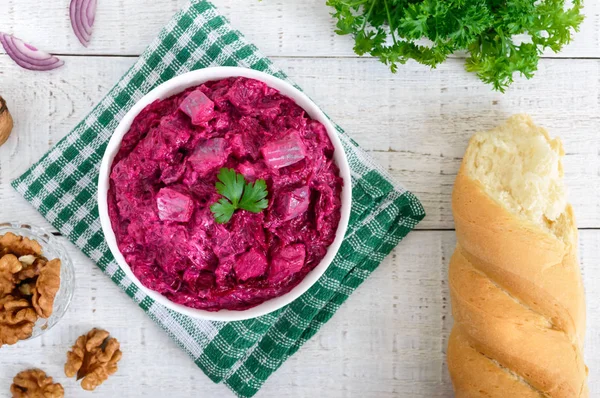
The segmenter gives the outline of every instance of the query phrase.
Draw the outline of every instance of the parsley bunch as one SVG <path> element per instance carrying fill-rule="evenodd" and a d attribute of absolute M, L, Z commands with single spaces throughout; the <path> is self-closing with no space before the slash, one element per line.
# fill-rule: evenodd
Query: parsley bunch
<path fill-rule="evenodd" d="M 235 210 L 240 209 L 246 210 L 254 213 L 258 213 L 268 207 L 268 201 L 266 198 L 268 194 L 266 183 L 264 179 L 259 179 L 252 183 L 247 183 L 243 175 L 232 169 L 222 168 L 217 177 L 219 181 L 215 185 L 217 192 L 223 197 L 209 207 L 213 214 L 217 223 L 227 223 L 232 217 Z"/>
<path fill-rule="evenodd" d="M 566 8 L 564 0 L 327 0 L 327 4 L 335 9 L 332 15 L 337 19 L 337 33 L 341 35 L 351 34 L 355 40 L 355 52 L 360 55 L 369 54 L 378 58 L 395 72 L 398 64 L 405 64 L 410 58 L 434 68 L 447 59 L 448 55 L 460 50 L 467 51 L 466 69 L 477 74 L 481 80 L 492 85 L 497 90 L 504 91 L 513 81 L 513 73 L 518 72 L 529 79 L 537 69 L 539 57 L 544 49 L 549 48 L 556 53 L 571 40 L 572 30 L 577 30 L 583 19 L 581 14 L 582 0 L 572 0 L 571 8 Z M 529 37 L 518 45 L 514 36 L 524 34 Z M 424 45 L 414 42 L 426 38 L 430 44 Z"/>

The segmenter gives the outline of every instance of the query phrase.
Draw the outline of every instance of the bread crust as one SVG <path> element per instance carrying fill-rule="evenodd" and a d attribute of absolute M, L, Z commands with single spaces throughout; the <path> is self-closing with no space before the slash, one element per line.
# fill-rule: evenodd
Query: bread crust
<path fill-rule="evenodd" d="M 455 326 L 450 337 L 447 356 L 449 369 L 457 397 L 543 397 L 562 398 L 587 397 L 587 369 L 583 361 L 583 345 L 585 329 L 585 309 L 584 292 L 577 257 L 577 231 L 571 206 L 566 208 L 566 238 L 559 238 L 550 231 L 512 213 L 489 196 L 482 185 L 468 176 L 463 162 L 455 183 L 452 200 L 458 246 L 449 265 L 449 281 Z"/>
<path fill-rule="evenodd" d="M 449 368 L 455 392 L 455 398 L 476 398 L 484 396 L 488 398 L 518 397 L 523 398 L 543 398 L 541 394 L 505 369 L 501 368 L 498 363 L 486 357 L 472 347 L 466 335 L 458 328 L 454 328 L 449 338 L 448 359 L 453 361 Z"/>

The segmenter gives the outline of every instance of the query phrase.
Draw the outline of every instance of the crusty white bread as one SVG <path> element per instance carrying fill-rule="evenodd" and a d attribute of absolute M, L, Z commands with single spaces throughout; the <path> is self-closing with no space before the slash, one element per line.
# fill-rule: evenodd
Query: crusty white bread
<path fill-rule="evenodd" d="M 469 144 L 454 186 L 452 203 L 458 245 L 450 261 L 449 282 L 455 324 L 449 339 L 447 357 L 449 370 L 457 397 L 539 397 L 566 398 L 587 397 L 587 369 L 583 361 L 583 344 L 585 329 L 585 309 L 584 294 L 577 256 L 577 231 L 572 210 L 566 199 L 561 158 L 564 154 L 560 140 L 550 138 L 544 128 L 536 127 L 527 115 L 517 115 L 492 131 L 474 134 Z"/>

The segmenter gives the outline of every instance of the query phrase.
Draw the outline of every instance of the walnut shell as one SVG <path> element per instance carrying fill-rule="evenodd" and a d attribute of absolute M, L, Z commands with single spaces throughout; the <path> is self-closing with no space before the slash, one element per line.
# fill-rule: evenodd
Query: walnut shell
<path fill-rule="evenodd" d="M 64 398 L 64 390 L 61 384 L 57 383 L 53 383 L 52 377 L 47 376 L 45 372 L 39 369 L 31 369 L 20 372 L 16 375 L 10 388 L 13 398 Z"/>
<path fill-rule="evenodd" d="M 81 385 L 83 389 L 91 391 L 107 380 L 110 375 L 114 374 L 117 370 L 117 364 L 120 360 L 122 356 L 119 343 L 115 338 L 111 338 L 107 331 L 95 328 L 86 334 L 79 337 L 76 342 L 71 351 L 67 353 L 67 360 L 64 370 L 67 377 L 77 376 L 77 380 L 82 380 Z"/>
<path fill-rule="evenodd" d="M 13 121 L 12 117 L 9 112 L 4 99 L 0 95 L 0 146 L 6 142 L 10 135 L 12 131 L 13 127 Z"/>

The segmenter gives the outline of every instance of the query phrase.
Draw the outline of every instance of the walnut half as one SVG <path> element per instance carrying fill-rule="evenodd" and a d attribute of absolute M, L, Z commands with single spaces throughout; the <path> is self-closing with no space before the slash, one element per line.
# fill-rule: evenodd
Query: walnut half
<path fill-rule="evenodd" d="M 93 390 L 109 378 L 108 377 L 117 371 L 117 364 L 122 355 L 119 342 L 114 338 L 110 337 L 107 331 L 95 328 L 86 334 L 79 337 L 76 342 L 71 351 L 67 353 L 67 360 L 64 370 L 67 377 L 77 376 L 77 380 L 82 380 L 81 385 L 83 389 L 89 391 Z"/>
<path fill-rule="evenodd" d="M 10 295 L 0 298 L 0 347 L 5 344 L 10 345 L 17 343 L 19 341 L 30 337 L 33 331 L 34 324 L 37 320 L 37 314 L 26 299 L 19 299 L 13 296 Z"/>
<path fill-rule="evenodd" d="M 0 250 L 7 251 L 14 254 L 18 257 L 28 255 L 32 255 L 41 256 L 42 248 L 40 244 L 36 241 L 26 237 L 18 236 L 10 232 L 0 236 Z"/>
<path fill-rule="evenodd" d="M 41 269 L 34 288 L 33 293 L 32 303 L 38 315 L 42 318 L 49 318 L 53 311 L 54 299 L 60 287 L 60 275 L 61 263 L 60 259 L 55 259 L 46 263 Z"/>
<path fill-rule="evenodd" d="M 0 297 L 10 294 L 14 290 L 17 281 L 16 274 L 20 272 L 23 268 L 22 264 L 14 254 L 6 254 L 0 257 Z"/>
<path fill-rule="evenodd" d="M 52 377 L 48 377 L 45 372 L 39 369 L 30 369 L 18 373 L 14 378 L 10 389 L 13 398 L 64 398 L 64 390 L 61 384 L 57 383 L 53 383 Z"/>

